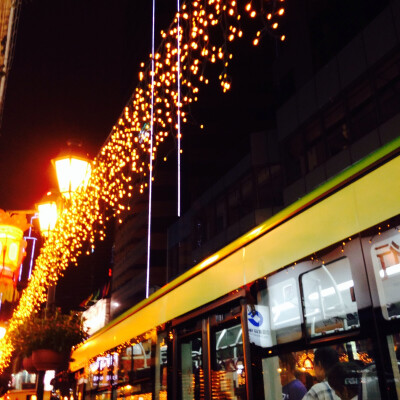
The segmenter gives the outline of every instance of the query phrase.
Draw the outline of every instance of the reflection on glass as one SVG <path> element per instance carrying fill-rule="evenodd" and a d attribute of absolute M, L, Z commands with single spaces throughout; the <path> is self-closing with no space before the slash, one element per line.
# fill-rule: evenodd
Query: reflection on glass
<path fill-rule="evenodd" d="M 167 334 L 165 333 L 160 333 L 157 338 L 156 359 L 156 375 L 155 398 L 157 400 L 162 400 L 167 398 L 167 370 L 168 364 L 167 353 L 168 349 Z"/>
<path fill-rule="evenodd" d="M 330 333 L 341 330 L 346 330 L 355 328 L 359 326 L 359 322 L 357 309 L 357 305 L 354 293 L 354 284 L 351 273 L 349 260 L 345 257 L 342 258 L 303 274 L 301 277 L 301 283 L 303 290 L 303 297 L 306 325 L 309 333 L 311 337 Z"/>
<path fill-rule="evenodd" d="M 204 375 L 202 363 L 202 342 L 200 337 L 196 337 L 180 342 L 181 366 L 181 380 L 182 400 L 200 400 L 204 399 Z"/>
<path fill-rule="evenodd" d="M 103 388 L 108 386 L 112 384 L 118 380 L 118 353 L 113 353 L 101 357 L 97 357 L 95 361 L 90 364 L 89 368 L 91 375 L 92 384 L 90 385 L 93 387 Z"/>
<path fill-rule="evenodd" d="M 290 342 L 301 337 L 301 315 L 300 300 L 298 285 L 295 278 L 287 276 L 286 270 L 275 274 L 267 279 L 267 288 L 258 292 L 257 305 L 252 305 L 247 308 L 247 316 L 250 342 L 261 347 L 269 347 L 277 344 Z"/>
<path fill-rule="evenodd" d="M 320 358 L 322 353 L 335 354 L 335 357 L 330 357 L 332 362 L 321 369 L 321 365 L 315 366 L 314 350 L 307 350 L 281 354 L 277 356 L 262 359 L 262 373 L 264 384 L 264 392 L 265 400 L 274 400 L 278 399 L 293 400 L 297 400 L 302 399 L 306 391 L 318 391 L 319 387 L 325 387 L 325 383 L 320 383 L 329 380 L 329 374 L 333 367 L 339 364 L 342 366 L 352 365 L 356 366 L 358 378 L 355 382 L 353 378 L 351 382 L 357 386 L 358 399 L 372 399 L 377 400 L 381 399 L 375 363 L 369 341 L 353 341 L 349 342 L 337 344 L 333 346 L 319 347 L 318 349 Z M 324 355 L 325 363 L 330 359 Z"/>
<path fill-rule="evenodd" d="M 215 332 L 214 337 L 215 348 L 211 353 L 216 355 L 212 363 L 212 369 L 211 373 L 212 381 L 212 399 L 223 399 L 242 400 L 246 399 L 246 373 L 244 365 L 242 333 L 241 324 L 221 330 Z"/>
<path fill-rule="evenodd" d="M 118 373 L 118 378 L 119 384 L 117 392 L 117 399 L 124 399 L 135 400 L 144 399 L 151 399 L 154 383 L 152 368 L 155 364 L 155 356 L 152 347 L 153 339 L 149 338 L 126 348 L 121 352 Z"/>
<path fill-rule="evenodd" d="M 133 347 L 129 346 L 127 347 L 121 351 L 119 358 L 118 379 L 118 383 L 121 384 L 125 384 L 129 382 L 129 377 L 131 372 L 132 366 L 132 348 Z"/>
<path fill-rule="evenodd" d="M 271 321 L 272 329 L 276 331 L 284 330 L 287 328 L 300 325 L 300 316 L 299 299 L 296 282 L 294 278 L 290 278 L 276 284 L 268 287 L 269 297 L 269 301 L 271 309 Z"/>
<path fill-rule="evenodd" d="M 254 306 L 248 310 L 248 321 L 250 342 L 262 347 L 269 347 L 276 344 L 289 342 L 301 338 L 301 315 L 300 300 L 298 285 L 293 277 L 288 278 L 286 270 L 277 273 L 267 279 L 267 289 L 260 291 L 258 295 L 258 305 Z M 256 334 L 253 339 L 253 329 Z M 260 333 L 260 338 L 255 337 Z M 262 322 L 259 324 L 261 318 Z"/>
<path fill-rule="evenodd" d="M 400 334 L 398 333 L 393 335 L 388 336 L 387 339 L 392 368 L 393 377 L 397 394 L 397 398 L 400 399 Z"/>
<path fill-rule="evenodd" d="M 269 320 L 269 310 L 267 306 L 261 305 L 248 305 L 247 308 L 248 330 L 250 343 L 252 343 L 258 346 L 266 348 L 272 346 L 271 332 Z"/>
<path fill-rule="evenodd" d="M 395 230 L 390 230 L 383 233 L 376 238 L 370 238 L 371 247 L 370 252 L 377 283 L 380 302 L 384 316 L 388 319 L 400 317 L 400 291 L 398 290 L 400 282 L 400 234 Z"/>

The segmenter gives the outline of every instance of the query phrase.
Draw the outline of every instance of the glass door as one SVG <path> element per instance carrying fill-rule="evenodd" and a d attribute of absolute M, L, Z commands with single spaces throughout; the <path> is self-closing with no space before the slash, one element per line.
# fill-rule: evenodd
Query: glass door
<path fill-rule="evenodd" d="M 211 362 L 212 399 L 223 399 L 242 400 L 246 399 L 246 374 L 243 350 L 242 328 L 241 323 L 233 326 L 221 328 L 217 328 L 212 335 Z"/>
<path fill-rule="evenodd" d="M 180 377 L 179 375 L 181 390 L 181 400 L 202 400 L 205 398 L 204 393 L 204 374 L 202 356 L 203 358 L 203 346 L 201 336 L 200 335 L 182 339 L 179 342 L 179 349 Z"/>

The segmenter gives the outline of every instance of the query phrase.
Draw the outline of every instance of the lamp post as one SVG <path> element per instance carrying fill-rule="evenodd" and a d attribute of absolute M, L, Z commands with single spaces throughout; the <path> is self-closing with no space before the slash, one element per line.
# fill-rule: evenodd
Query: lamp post
<path fill-rule="evenodd" d="M 37 206 L 39 217 L 40 231 L 44 238 L 48 238 L 50 234 L 55 228 L 58 217 L 64 208 L 68 209 L 71 200 L 75 193 L 86 189 L 90 177 L 91 167 L 90 162 L 86 156 L 82 154 L 81 145 L 73 147 L 73 142 L 68 142 L 68 149 L 51 161 L 55 167 L 59 189 L 59 195 L 49 192 L 42 201 Z M 39 371 L 36 392 L 37 390 L 37 400 L 43 400 L 43 394 L 44 390 L 43 383 L 44 375 L 45 371 Z M 48 287 L 48 295 L 46 308 L 52 308 L 55 303 L 55 285 Z"/>
<path fill-rule="evenodd" d="M 39 217 L 39 221 L 40 231 L 43 237 L 47 238 L 54 229 L 57 221 L 58 215 L 58 210 L 59 196 L 52 192 L 48 192 L 41 202 L 37 204 L 38 213 Z"/>
<path fill-rule="evenodd" d="M 0 209 L 0 310 L 2 302 L 7 301 L 11 303 L 15 300 L 17 293 L 15 286 L 18 276 L 17 272 L 21 265 L 23 259 L 25 255 L 26 241 L 24 240 L 23 233 L 29 226 L 24 215 L 14 214 L 12 215 Z"/>
<path fill-rule="evenodd" d="M 59 195 L 49 191 L 43 199 L 37 204 L 40 232 L 44 239 L 47 239 L 52 231 L 53 231 L 56 225 L 59 213 Z M 47 308 L 51 309 L 55 302 L 55 285 L 53 285 L 48 288 L 48 293 L 46 307 Z"/>
<path fill-rule="evenodd" d="M 59 186 L 59 190 L 63 197 L 70 200 L 74 193 L 85 189 L 89 181 L 91 170 L 91 165 L 89 160 L 82 151 L 80 146 L 69 142 L 66 151 L 63 151 L 59 156 L 52 160 L 56 170 L 58 184 Z"/>
<path fill-rule="evenodd" d="M 68 148 L 52 161 L 55 168 L 59 189 L 59 194 L 50 191 L 37 206 L 39 217 L 40 230 L 43 237 L 47 238 L 54 229 L 56 225 L 58 217 L 61 213 L 63 208 L 68 208 L 70 201 L 74 194 L 86 188 L 90 177 L 91 167 L 90 161 L 83 153 L 80 145 L 74 145 L 69 141 Z M 55 285 L 49 287 L 48 293 L 47 306 L 49 308 L 53 307 L 55 300 Z"/>
<path fill-rule="evenodd" d="M 8 315 L 12 312 L 13 304 L 18 298 L 18 291 L 16 287 L 22 262 L 25 256 L 25 252 L 27 243 L 24 239 L 23 233 L 29 228 L 25 214 L 14 212 L 12 213 L 0 210 L 0 310 L 2 314 L 0 320 L 0 339 L 5 335 L 7 323 L 6 321 L 10 316 Z"/>

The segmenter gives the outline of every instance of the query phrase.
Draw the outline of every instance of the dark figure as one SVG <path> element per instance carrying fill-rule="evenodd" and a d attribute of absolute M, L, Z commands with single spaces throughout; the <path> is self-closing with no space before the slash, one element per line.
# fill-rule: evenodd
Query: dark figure
<path fill-rule="evenodd" d="M 358 395 L 361 381 L 361 377 L 360 368 L 358 364 L 349 362 L 350 363 L 339 363 L 334 366 L 329 372 L 328 377 L 328 381 L 330 385 L 334 390 L 337 395 L 343 400 L 351 400 L 358 399 Z"/>
<path fill-rule="evenodd" d="M 305 371 L 298 371 L 297 369 L 295 375 L 298 380 L 299 380 L 304 384 L 307 390 L 308 391 L 316 382 L 314 378 L 309 372 Z"/>

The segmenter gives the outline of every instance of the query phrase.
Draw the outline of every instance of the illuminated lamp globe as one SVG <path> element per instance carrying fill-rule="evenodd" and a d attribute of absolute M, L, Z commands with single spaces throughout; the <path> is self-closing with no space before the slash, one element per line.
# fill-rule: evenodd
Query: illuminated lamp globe
<path fill-rule="evenodd" d="M 18 292 L 16 288 L 16 279 L 18 276 L 18 271 L 26 254 L 25 249 L 27 244 L 22 233 L 31 226 L 27 223 L 25 214 L 16 212 L 10 213 L 0 210 L 0 296 L 1 301 L 14 302 L 18 297 Z"/>
<path fill-rule="evenodd" d="M 48 237 L 50 233 L 54 230 L 57 220 L 58 216 L 58 205 L 57 207 L 58 200 L 58 196 L 52 192 L 48 192 L 41 202 L 36 205 L 38 211 L 39 217 L 39 223 L 41 235 L 45 237 Z"/>
<path fill-rule="evenodd" d="M 52 160 L 56 170 L 58 184 L 60 192 L 65 198 L 70 199 L 73 194 L 81 190 L 86 188 L 91 174 L 91 166 L 90 161 L 82 151 L 80 146 L 82 145 L 69 142 L 66 151 L 62 152 L 58 157 Z"/>
<path fill-rule="evenodd" d="M 8 270 L 12 272 L 18 269 L 25 255 L 26 243 L 23 236 L 23 232 L 30 226 L 26 221 L 25 215 L 19 215 L 17 214 L 11 215 L 0 209 L 0 255 L 1 253 L 0 267 L 4 270 Z"/>
<path fill-rule="evenodd" d="M 4 338 L 3 337 L 5 336 L 7 330 L 6 329 L 4 326 L 0 326 L 0 340 Z"/>

